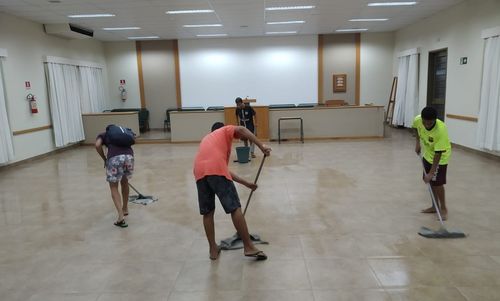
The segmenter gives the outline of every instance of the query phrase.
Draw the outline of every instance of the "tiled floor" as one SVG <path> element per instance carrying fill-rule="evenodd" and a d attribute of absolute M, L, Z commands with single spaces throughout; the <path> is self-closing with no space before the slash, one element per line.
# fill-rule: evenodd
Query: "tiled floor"
<path fill-rule="evenodd" d="M 139 135 L 138 140 L 170 140 L 171 138 L 171 134 L 169 131 L 165 131 L 161 129 L 152 129 L 148 131 L 143 133 L 140 133 L 140 137 Z"/>
<path fill-rule="evenodd" d="M 269 261 L 257 262 L 244 258 L 241 251 L 226 251 L 217 262 L 210 261 L 200 217 L 197 212 L 196 189 L 191 170 L 197 144 L 168 144 L 136 145 L 136 172 L 132 183 L 143 193 L 158 196 L 159 202 L 146 206 L 132 204 L 128 220 L 129 228 L 121 229 L 112 225 L 115 215 L 101 162 L 92 147 L 84 147 L 69 151 L 35 162 L 0 171 L 0 299 L 8 301 L 25 300 L 167 300 L 171 301 L 222 300 L 324 301 L 329 300 L 500 300 L 500 163 L 455 148 L 448 177 L 449 226 L 464 230 L 470 236 L 459 240 L 431 240 L 417 236 L 420 226 L 439 227 L 435 217 L 418 213 L 431 202 L 425 186 L 420 179 L 420 164 L 413 152 L 413 139 L 406 131 L 392 131 L 392 139 L 365 141 L 336 141 L 272 144 L 273 154 L 266 163 L 247 215 L 250 230 L 269 241 L 270 245 L 261 247 L 269 256 Z M 235 233 L 229 217 L 218 206 L 216 217 L 216 235 L 220 240 Z M 231 163 L 231 169 L 245 177 L 253 178 L 260 162 L 258 158 L 249 164 Z M 243 203 L 249 192 L 238 186 Z"/>

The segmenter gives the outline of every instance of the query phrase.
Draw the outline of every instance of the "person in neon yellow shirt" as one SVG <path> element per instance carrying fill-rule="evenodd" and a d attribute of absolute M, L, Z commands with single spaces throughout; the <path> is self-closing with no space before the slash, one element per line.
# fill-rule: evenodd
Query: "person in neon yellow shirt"
<path fill-rule="evenodd" d="M 423 179 L 425 183 L 430 183 L 441 214 L 443 219 L 447 219 L 448 213 L 445 200 L 445 191 L 444 186 L 446 182 L 447 167 L 451 154 L 451 144 L 449 139 L 447 127 L 443 121 L 437 119 L 437 113 L 435 109 L 431 107 L 425 107 L 419 115 L 415 117 L 412 127 L 416 130 L 416 143 L 415 152 L 420 155 L 423 144 L 423 162 L 425 169 Z M 423 213 L 436 213 L 436 207 L 432 206 L 421 211 Z"/>

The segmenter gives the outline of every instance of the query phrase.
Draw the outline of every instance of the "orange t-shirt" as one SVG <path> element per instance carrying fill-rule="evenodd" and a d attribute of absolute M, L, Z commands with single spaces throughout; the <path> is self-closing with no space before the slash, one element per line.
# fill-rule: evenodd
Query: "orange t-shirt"
<path fill-rule="evenodd" d="M 232 125 L 227 125 L 205 136 L 202 140 L 194 162 L 194 174 L 196 182 L 206 176 L 215 175 L 223 176 L 232 181 L 228 166 L 232 146 L 232 142 L 235 132 L 236 127 Z"/>

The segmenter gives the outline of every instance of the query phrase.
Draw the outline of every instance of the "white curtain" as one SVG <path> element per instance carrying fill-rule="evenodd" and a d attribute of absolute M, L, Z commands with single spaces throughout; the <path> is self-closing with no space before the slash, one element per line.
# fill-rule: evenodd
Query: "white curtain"
<path fill-rule="evenodd" d="M 485 48 L 483 64 L 483 73 L 480 97 L 480 109 L 478 122 L 477 142 L 479 147 L 493 151 L 500 151 L 500 36 L 487 38 L 485 42 Z"/>
<path fill-rule="evenodd" d="M 84 133 L 82 120 L 81 99 L 81 88 L 79 71 L 77 66 L 64 64 L 50 63 L 46 63 L 47 82 L 49 94 L 49 99 L 56 146 L 59 147 L 84 140 Z"/>
<path fill-rule="evenodd" d="M 87 113 L 100 112 L 103 110 L 105 101 L 103 81 L 103 73 L 101 68 L 88 67 L 82 66 L 78 66 L 79 71 L 79 75 L 81 79 L 81 93 L 82 91 L 81 100 L 81 109 L 83 113 Z"/>
<path fill-rule="evenodd" d="M 419 88 L 418 75 L 419 53 L 408 55 L 399 57 L 398 78 L 398 83 L 395 106 L 394 110 L 393 125 L 400 126 L 411 127 L 415 116 L 418 110 L 418 101 L 419 97 L 418 92 Z"/>
<path fill-rule="evenodd" d="M 3 82 L 2 63 L 0 57 L 0 163 L 6 163 L 14 158 L 12 135 L 9 123 L 7 114 L 6 101 L 5 94 L 3 86 Z"/>

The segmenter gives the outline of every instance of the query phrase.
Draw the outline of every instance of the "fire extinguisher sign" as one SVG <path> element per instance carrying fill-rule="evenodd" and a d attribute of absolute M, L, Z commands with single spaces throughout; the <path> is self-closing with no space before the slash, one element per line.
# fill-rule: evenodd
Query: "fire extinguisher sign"
<path fill-rule="evenodd" d="M 30 81 L 25 81 L 25 86 L 26 90 L 30 90 L 31 89 L 31 85 Z"/>

